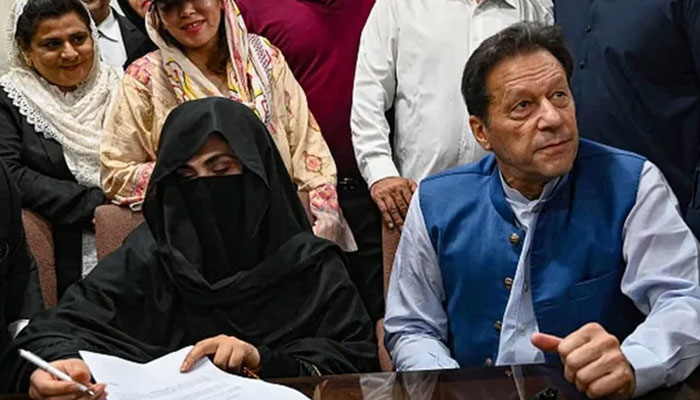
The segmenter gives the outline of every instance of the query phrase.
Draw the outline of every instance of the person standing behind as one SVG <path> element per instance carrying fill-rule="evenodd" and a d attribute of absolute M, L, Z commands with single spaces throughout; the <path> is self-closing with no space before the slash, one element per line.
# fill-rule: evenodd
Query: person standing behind
<path fill-rule="evenodd" d="M 155 49 L 153 44 L 144 33 L 139 30 L 134 24 L 125 17 L 118 14 L 115 10 L 111 8 L 109 0 L 83 0 L 89 10 L 98 30 L 102 59 L 109 64 L 115 67 L 125 69 L 135 60 Z"/>
<path fill-rule="evenodd" d="M 338 174 L 338 195 L 340 205 L 357 242 L 358 251 L 347 253 L 350 261 L 350 275 L 358 288 L 373 320 L 380 319 L 383 313 L 382 275 L 380 216 L 372 200 L 355 162 L 351 139 L 350 118 L 354 74 L 361 32 L 375 0 L 314 0 L 303 2 L 292 0 L 237 0 L 241 13 L 250 32 L 265 37 L 283 53 L 291 70 L 306 94 L 310 110 L 315 116 L 336 163 Z"/>
<path fill-rule="evenodd" d="M 646 156 L 660 168 L 678 198 L 684 218 L 696 237 L 700 237 L 700 197 L 697 192 L 700 179 L 700 0 L 661 0 L 649 2 L 625 1 L 616 2 L 565 0 L 556 0 L 555 19 L 562 28 L 573 53 L 576 67 L 572 82 L 572 89 L 577 105 L 577 115 L 582 136 Z"/>
<path fill-rule="evenodd" d="M 145 35 L 148 36 L 146 30 L 144 18 L 151 5 L 152 0 L 117 0 L 117 3 L 123 12 L 125 17 Z"/>
<path fill-rule="evenodd" d="M 459 88 L 462 70 L 469 56 L 483 40 L 511 24 L 521 21 L 553 22 L 552 5 L 550 0 L 377 0 L 362 34 L 355 79 L 351 121 L 353 145 L 360 170 L 388 227 L 402 226 L 416 182 L 431 174 L 453 166 L 479 160 L 484 154 L 471 136 L 467 112 L 462 105 Z M 395 128 L 392 153 L 389 124 L 384 113 L 391 108 L 395 108 Z"/>

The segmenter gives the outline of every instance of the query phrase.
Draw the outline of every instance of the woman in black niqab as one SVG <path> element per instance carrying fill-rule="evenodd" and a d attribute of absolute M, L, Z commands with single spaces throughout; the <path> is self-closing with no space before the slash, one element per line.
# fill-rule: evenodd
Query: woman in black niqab
<path fill-rule="evenodd" d="M 121 248 L 101 262 L 87 278 L 69 288 L 58 306 L 36 316 L 4 354 L 0 361 L 6 391 L 25 391 L 33 368 L 15 355 L 18 348 L 25 348 L 50 361 L 79 358 L 78 350 L 88 350 L 117 356 L 141 363 L 218 335 L 232 336 L 253 345 L 259 354 L 262 377 L 273 377 L 347 373 L 377 370 L 376 348 L 371 322 L 346 271 L 342 252 L 335 244 L 313 235 L 295 188 L 265 126 L 245 105 L 219 97 L 183 103 L 170 114 L 163 128 L 159 152 L 144 207 L 146 221 L 128 237 Z M 178 172 L 214 133 L 222 136 L 242 165 L 242 174 L 184 179 Z"/>

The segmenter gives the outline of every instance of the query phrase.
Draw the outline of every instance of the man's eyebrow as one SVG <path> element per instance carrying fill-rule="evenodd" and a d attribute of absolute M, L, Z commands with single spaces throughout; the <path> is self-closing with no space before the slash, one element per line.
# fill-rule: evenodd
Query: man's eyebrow
<path fill-rule="evenodd" d="M 518 98 L 523 96 L 527 96 L 531 94 L 531 91 L 527 89 L 520 87 L 514 87 L 516 88 L 506 89 L 502 96 L 501 101 L 506 102 L 512 101 L 514 98 Z"/>

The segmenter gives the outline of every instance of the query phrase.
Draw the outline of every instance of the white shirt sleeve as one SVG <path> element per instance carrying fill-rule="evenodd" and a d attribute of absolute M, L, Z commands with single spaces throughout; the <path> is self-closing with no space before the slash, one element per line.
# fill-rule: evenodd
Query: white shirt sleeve
<path fill-rule="evenodd" d="M 626 220 L 623 232 L 623 255 L 628 265 L 621 281 L 621 289 L 647 317 L 622 344 L 622 351 L 635 370 L 636 380 L 635 396 L 643 394 L 659 386 L 675 384 L 685 379 L 700 363 L 700 291 L 698 279 L 700 265 L 698 257 L 698 242 L 681 217 L 677 200 L 658 167 L 647 161 L 641 175 L 636 202 Z"/>
<path fill-rule="evenodd" d="M 459 368 L 458 363 L 450 356 L 450 352 L 446 344 L 448 333 L 448 318 L 443 306 L 445 298 L 443 283 L 435 251 L 428 235 L 420 206 L 420 197 L 418 189 L 414 194 L 403 229 L 390 278 L 384 324 L 387 348 L 398 371 L 428 369 Z"/>
<path fill-rule="evenodd" d="M 548 12 L 541 16 L 541 20 L 544 24 L 549 25 L 555 25 L 554 14 L 554 4 L 552 0 L 533 0 L 539 2 L 542 7 Z"/>
<path fill-rule="evenodd" d="M 399 173 L 393 161 L 389 136 L 390 128 L 384 113 L 393 105 L 396 86 L 396 59 L 399 35 L 398 13 L 394 0 L 378 0 L 372 9 L 362 33 L 359 50 L 354 83 L 353 102 L 351 112 L 351 125 L 353 146 L 360 172 L 370 187 L 374 182 L 387 177 L 398 177 Z"/>

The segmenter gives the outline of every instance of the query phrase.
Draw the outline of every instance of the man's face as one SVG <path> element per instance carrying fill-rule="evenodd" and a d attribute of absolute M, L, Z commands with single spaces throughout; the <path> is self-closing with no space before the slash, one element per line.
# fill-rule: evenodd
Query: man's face
<path fill-rule="evenodd" d="M 487 89 L 491 96 L 488 112 L 488 125 L 475 116 L 469 118 L 476 138 L 485 150 L 494 151 L 504 177 L 527 182 L 542 183 L 563 175 L 571 170 L 578 148 L 578 133 L 575 115 L 575 107 L 564 69 L 554 56 L 543 50 L 506 59 L 495 66 L 487 77 Z"/>
<path fill-rule="evenodd" d="M 110 9 L 110 0 L 83 0 L 87 7 L 96 24 L 98 25 L 109 15 Z"/>

